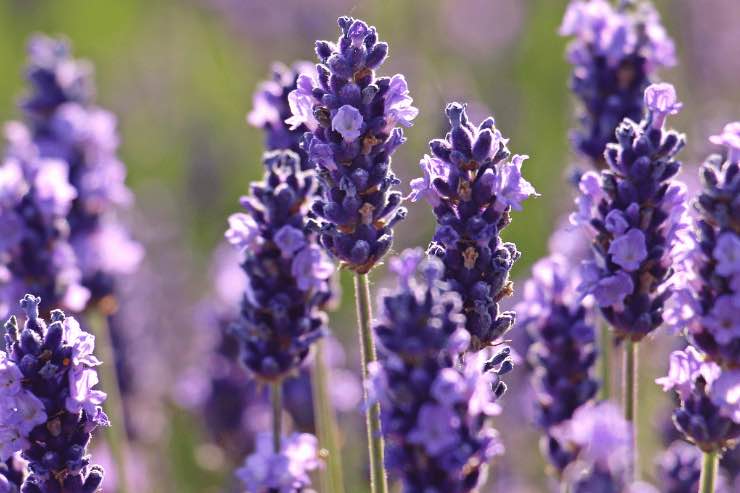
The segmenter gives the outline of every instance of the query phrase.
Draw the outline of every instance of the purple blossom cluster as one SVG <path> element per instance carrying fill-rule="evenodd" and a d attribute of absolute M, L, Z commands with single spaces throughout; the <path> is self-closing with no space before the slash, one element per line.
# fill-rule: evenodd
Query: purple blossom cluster
<path fill-rule="evenodd" d="M 489 417 L 501 412 L 497 401 L 507 388 L 499 378 L 512 369 L 509 348 L 500 349 L 486 362 L 484 352 L 470 355 L 464 364 L 459 363 L 459 356 L 466 350 L 470 337 L 465 329 L 459 296 L 442 281 L 444 267 L 439 259 L 432 257 L 424 260 L 421 249 L 405 251 L 402 255 L 391 260 L 390 266 L 398 278 L 398 289 L 382 296 L 382 311 L 374 330 L 379 342 L 379 360 L 370 365 L 372 392 L 381 404 L 383 434 L 386 439 L 386 466 L 391 476 L 402 480 L 403 492 L 434 491 L 456 493 L 473 491 L 484 480 L 486 463 L 504 450 L 495 431 L 488 423 Z"/>
<path fill-rule="evenodd" d="M 256 434 L 260 426 L 264 425 L 269 414 L 269 398 L 267 388 L 247 373 L 240 362 L 239 338 L 232 329 L 239 319 L 239 301 L 246 282 L 243 272 L 239 267 L 236 253 L 231 249 L 217 248 L 213 260 L 214 295 L 203 301 L 198 314 L 199 324 L 211 329 L 208 347 L 203 348 L 202 354 L 207 354 L 204 372 L 203 358 L 199 358 L 194 367 L 185 372 L 179 386 L 186 387 L 188 396 L 186 406 L 199 412 L 213 442 L 222 448 L 228 457 L 240 460 L 254 447 Z M 329 368 L 331 385 L 329 391 L 335 409 L 339 412 L 354 411 L 362 396 L 359 378 L 346 368 L 345 354 L 339 342 L 329 335 L 325 340 L 326 362 Z M 297 372 L 283 382 L 283 405 L 296 429 L 306 432 L 315 432 L 314 406 L 312 392 L 312 378 L 308 358 Z"/>
<path fill-rule="evenodd" d="M 132 204 L 132 194 L 125 184 L 126 168 L 116 154 L 119 143 L 114 115 L 94 103 L 93 68 L 88 62 L 74 59 L 67 41 L 38 35 L 29 41 L 27 77 L 32 89 L 22 103 L 32 140 L 42 158 L 55 159 L 65 163 L 65 173 L 58 188 L 68 181 L 71 187 L 67 193 L 71 202 L 66 213 L 69 232 L 69 242 L 74 252 L 84 288 L 89 291 L 90 302 L 97 303 L 114 293 L 114 276 L 131 273 L 138 265 L 143 255 L 143 248 L 131 239 L 128 232 L 117 217 L 117 209 Z M 115 304 L 108 301 L 105 311 L 115 311 Z"/>
<path fill-rule="evenodd" d="M 282 439 L 279 452 L 273 449 L 273 438 L 270 433 L 261 433 L 257 438 L 255 451 L 247 457 L 242 468 L 236 471 L 237 476 L 242 482 L 247 492 L 260 493 L 311 493 L 309 473 L 318 468 L 320 463 L 318 455 L 318 443 L 315 436 L 304 433 L 295 433 L 288 437 Z"/>
<path fill-rule="evenodd" d="M 0 353 L 0 459 L 6 460 L 18 451 L 27 462 L 30 474 L 25 480 L 22 491 L 26 493 L 95 493 L 103 480 L 103 469 L 90 463 L 90 456 L 86 453 L 91 434 L 97 427 L 109 425 L 107 416 L 103 412 L 101 406 L 106 397 L 105 393 L 94 388 L 99 381 L 95 367 L 101 363 L 94 355 L 94 336 L 82 330 L 74 318 L 67 318 L 61 310 L 52 311 L 49 325 L 39 317 L 39 298 L 27 294 L 19 303 L 27 318 L 20 329 L 14 316 L 5 325 L 6 352 Z"/>
<path fill-rule="evenodd" d="M 574 460 L 564 472 L 564 482 L 570 486 L 569 491 L 576 493 L 589 493 L 598 492 L 621 493 L 627 490 L 629 483 L 626 474 L 628 466 L 628 451 L 631 446 L 632 425 L 626 421 L 617 407 L 608 401 L 600 403 L 582 406 L 574 413 L 573 417 L 552 430 L 553 435 L 559 443 L 567 444 L 567 448 L 573 451 Z"/>
<path fill-rule="evenodd" d="M 593 296 L 603 315 L 614 329 L 618 338 L 627 338 L 638 341 L 663 323 L 663 306 L 672 293 L 673 257 L 683 246 L 683 232 L 688 226 L 685 185 L 674 178 L 682 165 L 674 158 L 684 144 L 684 136 L 662 128 L 666 116 L 677 112 L 681 105 L 677 100 L 674 88 L 668 84 L 653 84 L 645 90 L 645 101 L 649 111 L 646 118 L 639 124 L 627 119 L 616 129 L 617 143 L 608 145 L 605 155 L 609 168 L 600 172 L 591 171 L 584 174 L 579 183 L 580 194 L 576 201 L 578 209 L 570 218 L 574 224 L 584 226 L 592 236 L 593 259 L 583 263 L 583 283 L 579 289 Z"/>
<path fill-rule="evenodd" d="M 337 42 L 320 41 L 316 42 L 316 53 L 321 63 L 316 66 L 316 75 L 305 73 L 299 75 L 296 90 L 290 93 L 289 100 L 292 116 L 286 121 L 294 130 L 304 125 L 308 128 L 303 145 L 309 160 L 317 169 L 321 187 L 321 195 L 311 207 L 317 218 L 311 225 L 320 233 L 321 244 L 345 266 L 360 274 L 368 272 L 390 248 L 393 238 L 392 226 L 406 216 L 406 210 L 400 206 L 402 194 L 391 189 L 400 182 L 391 170 L 391 155 L 406 140 L 399 125 L 409 127 L 418 113 L 412 102 L 404 75 L 397 74 L 392 77 L 376 77 L 375 72 L 387 57 L 388 45 L 379 41 L 375 28 L 349 17 L 340 17 L 338 21 L 341 33 Z"/>
<path fill-rule="evenodd" d="M 681 440 L 676 440 L 658 457 L 657 466 L 657 474 L 662 493 L 687 493 L 699 491 L 702 453 L 698 448 Z M 732 491 L 727 486 L 724 476 L 720 475 L 715 491 L 717 493 L 728 493 Z"/>
<path fill-rule="evenodd" d="M 676 267 L 680 277 L 668 313 L 669 318 L 674 328 L 685 332 L 691 343 L 717 363 L 732 368 L 740 367 L 740 251 L 740 157 L 740 122 L 727 124 L 722 133 L 711 138 L 712 143 L 727 146 L 727 158 L 723 159 L 718 155 L 710 156 L 701 168 L 702 188 L 695 205 L 700 216 L 694 221 L 694 236 L 686 238 L 685 246 L 686 253 Z"/>
<path fill-rule="evenodd" d="M 498 301 L 512 294 L 512 283 L 509 278 L 509 272 L 520 254 L 515 245 L 501 240 L 500 231 L 510 223 L 510 210 L 521 210 L 521 204 L 528 196 L 537 195 L 532 185 L 522 177 L 521 166 L 528 156 L 511 154 L 506 145 L 507 141 L 496 127 L 493 117 L 487 118 L 476 127 L 468 118 L 463 104 L 450 103 L 445 110 L 452 129 L 444 138 L 430 141 L 431 156 L 424 156 L 420 164 L 424 176 L 411 181 L 411 200 L 426 199 L 432 207 L 437 220 L 436 231 L 427 253 L 441 259 L 445 267 L 444 279 L 462 299 L 467 329 L 471 337 L 470 351 L 477 351 L 490 345 L 513 326 L 516 314 L 511 311 L 501 311 Z"/>
<path fill-rule="evenodd" d="M 518 325 L 526 329 L 532 341 L 527 355 L 533 369 L 531 380 L 535 395 L 535 422 L 546 433 L 542 445 L 545 455 L 556 470 L 561 473 L 574 458 L 573 451 L 566 450 L 550 432 L 552 428 L 572 418 L 577 409 L 593 399 L 599 389 L 599 383 L 593 376 L 597 355 L 593 317 L 576 292 L 579 281 L 576 267 L 565 257 L 556 253 L 535 263 L 533 267 L 533 277 L 525 284 L 523 300 L 515 308 L 521 318 Z"/>
<path fill-rule="evenodd" d="M 567 57 L 573 68 L 570 83 L 571 90 L 581 102 L 581 108 L 578 114 L 580 127 L 572 131 L 571 137 L 575 148 L 600 168 L 606 167 L 604 152 L 608 143 L 615 143 L 614 129 L 626 118 L 638 122 L 643 113 L 643 92 L 652 81 L 657 70 L 664 67 L 670 67 L 676 64 L 674 44 L 661 24 L 659 15 L 652 5 L 641 1 L 638 7 L 624 1 L 616 8 L 607 0 L 571 0 L 560 27 L 560 35 L 573 37 L 573 41 L 569 44 Z"/>
<path fill-rule="evenodd" d="M 17 311 L 17 301 L 27 291 L 42 295 L 48 301 L 43 308 L 46 313 L 57 304 L 73 311 L 81 311 L 87 302 L 90 292 L 82 285 L 82 275 L 73 249 L 70 243 L 69 226 L 66 218 L 77 192 L 70 182 L 68 165 L 61 160 L 42 156 L 39 148 L 33 141 L 29 129 L 21 123 L 13 122 L 5 125 L 5 135 L 8 145 L 0 170 L 0 315 L 4 318 Z"/>
<path fill-rule="evenodd" d="M 721 369 L 719 365 L 709 360 L 693 346 L 688 346 L 684 351 L 674 351 L 671 355 L 668 375 L 655 381 L 666 391 L 674 390 L 680 400 L 680 405 L 673 414 L 674 424 L 682 434 L 704 452 L 722 451 L 735 446 L 740 438 L 740 400 L 737 395 L 740 390 L 740 369 Z"/>
<path fill-rule="evenodd" d="M 263 181 L 251 184 L 251 195 L 242 197 L 241 203 L 247 212 L 234 214 L 229 217 L 229 228 L 224 236 L 242 255 L 242 266 L 247 278 L 240 318 L 235 331 L 242 343 L 242 361 L 253 374 L 262 380 L 277 381 L 299 368 L 307 356 L 311 344 L 327 332 L 325 315 L 321 310 L 330 297 L 329 279 L 335 269 L 306 227 L 308 204 L 316 184 L 312 175 L 302 171 L 299 156 L 291 151 L 275 151 L 265 154 L 264 163 L 267 170 Z"/>
<path fill-rule="evenodd" d="M 297 89 L 298 77 L 302 74 L 307 74 L 315 79 L 316 70 L 309 62 L 297 62 L 291 67 L 278 63 L 272 66 L 272 79 L 262 82 L 253 97 L 253 107 L 247 118 L 248 123 L 264 131 L 265 149 L 270 150 L 291 150 L 300 156 L 303 170 L 312 169 L 313 165 L 309 161 L 305 150 L 300 147 L 304 134 L 308 131 L 308 127 L 302 123 L 297 125 L 289 126 L 286 122 L 292 115 L 289 99 L 290 93 Z"/>

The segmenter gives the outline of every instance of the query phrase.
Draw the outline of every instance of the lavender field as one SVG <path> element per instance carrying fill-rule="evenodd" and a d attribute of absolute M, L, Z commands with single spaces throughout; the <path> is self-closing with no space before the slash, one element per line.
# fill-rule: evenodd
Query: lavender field
<path fill-rule="evenodd" d="M 740 493 L 740 55 L 740 3 L 734 0 L 428 0 L 350 2 L 342 0 L 3 0 L 0 5 L 0 121 L 0 493 Z"/>

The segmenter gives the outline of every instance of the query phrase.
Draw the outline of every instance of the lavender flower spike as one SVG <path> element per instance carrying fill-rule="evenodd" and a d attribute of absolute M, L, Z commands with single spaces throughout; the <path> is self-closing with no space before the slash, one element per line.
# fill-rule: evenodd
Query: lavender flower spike
<path fill-rule="evenodd" d="M 257 438 L 256 448 L 255 452 L 246 458 L 244 466 L 236 471 L 236 475 L 243 483 L 246 491 L 252 493 L 309 493 L 310 480 L 309 473 L 319 466 L 318 449 L 318 441 L 313 435 L 302 433 L 296 433 L 282 440 L 281 450 L 277 453 L 273 451 L 273 440 L 270 433 L 262 433 Z"/>
<path fill-rule="evenodd" d="M 305 73 L 298 76 L 297 89 L 288 96 L 293 115 L 286 121 L 294 130 L 304 124 L 308 129 L 303 146 L 310 162 L 318 168 L 321 185 L 321 195 L 312 208 L 318 219 L 311 226 L 320 233 L 321 244 L 346 267 L 360 274 L 367 273 L 390 248 L 393 237 L 393 225 L 406 216 L 406 210 L 400 206 L 402 198 L 400 192 L 391 189 L 400 182 L 391 171 L 391 156 L 398 146 L 405 142 L 400 126 L 410 126 L 419 111 L 413 107 L 404 76 L 398 74 L 391 77 L 375 77 L 375 71 L 387 57 L 388 45 L 378 41 L 376 30 L 362 21 L 342 16 L 338 21 L 342 33 L 337 43 L 322 41 L 316 42 L 316 52 L 321 63 L 317 65 L 317 77 Z"/>
<path fill-rule="evenodd" d="M 676 292 L 670 301 L 668 315 L 676 329 L 685 330 L 690 342 L 707 354 L 710 359 L 726 367 L 740 368 L 740 266 L 740 177 L 740 124 L 727 124 L 722 135 L 712 137 L 712 142 L 724 144 L 728 147 L 728 158 L 724 162 L 719 155 L 710 156 L 701 168 L 702 189 L 695 206 L 699 213 L 695 229 L 697 233 L 696 246 L 687 238 L 687 254 L 677 268 L 684 282 L 677 286 Z"/>
<path fill-rule="evenodd" d="M 675 49 L 672 41 L 667 34 L 654 7 L 646 2 L 640 2 L 639 8 L 632 7 L 633 2 L 622 2 L 616 10 L 608 0 L 571 0 L 560 28 L 560 35 L 574 37 L 568 48 L 568 60 L 574 66 L 569 86 L 582 105 L 579 115 L 580 128 L 572 130 L 572 139 L 576 148 L 599 168 L 606 166 L 603 156 L 607 144 L 615 142 L 614 130 L 624 118 L 639 121 L 643 112 L 643 93 L 654 77 L 658 69 L 675 65 Z"/>
<path fill-rule="evenodd" d="M 683 351 L 674 351 L 671 355 L 668 375 L 655 381 L 666 391 L 674 390 L 680 399 L 680 405 L 673 414 L 674 424 L 685 437 L 706 453 L 720 452 L 737 445 L 740 435 L 740 369 L 722 370 L 716 363 L 706 360 L 702 354 L 690 345 Z"/>
<path fill-rule="evenodd" d="M 471 356 L 462 368 L 457 364 L 460 353 L 465 350 L 470 338 L 464 326 L 459 296 L 442 282 L 443 264 L 434 257 L 423 260 L 424 254 L 419 250 L 405 250 L 401 257 L 391 260 L 391 268 L 398 274 L 399 288 L 382 296 L 382 311 L 375 329 L 379 344 L 379 361 L 370 364 L 372 392 L 381 404 L 383 432 L 386 439 L 386 466 L 390 475 L 402 480 L 404 493 L 434 491 L 457 493 L 474 491 L 485 475 L 485 466 L 491 458 L 503 451 L 496 432 L 487 422 L 489 417 L 500 412 L 497 401 L 507 388 L 499 378 L 512 369 L 508 348 L 501 349 L 489 360 L 485 362 L 484 351 Z"/>
<path fill-rule="evenodd" d="M 608 145 L 605 155 L 609 168 L 598 173 L 592 171 L 584 174 L 579 185 L 581 194 L 576 202 L 580 211 L 571 216 L 572 222 L 584 226 L 592 235 L 593 261 L 584 261 L 582 291 L 593 296 L 602 313 L 616 332 L 617 337 L 638 341 L 663 323 L 663 305 L 672 293 L 673 260 L 685 246 L 682 234 L 687 227 L 686 200 L 686 186 L 674 179 L 682 164 L 674 158 L 684 144 L 684 136 L 651 124 L 661 120 L 678 106 L 674 96 L 667 104 L 668 97 L 675 94 L 674 89 L 663 84 L 647 88 L 648 116 L 639 124 L 625 119 L 616 131 L 618 143 Z M 668 95 L 655 96 L 660 91 Z"/>
<path fill-rule="evenodd" d="M 420 164 L 424 177 L 411 181 L 411 201 L 426 198 L 434 210 L 438 225 L 427 253 L 443 260 L 445 267 L 444 280 L 461 296 L 467 329 L 471 336 L 470 350 L 477 351 L 489 345 L 502 336 L 514 323 L 515 313 L 510 311 L 500 312 L 498 301 L 512 294 L 512 283 L 509 279 L 509 272 L 520 255 L 514 244 L 502 242 L 500 231 L 510 223 L 510 209 L 520 210 L 523 201 L 529 196 L 537 195 L 532 185 L 522 177 L 521 166 L 528 156 L 511 155 L 492 117 L 487 118 L 477 128 L 468 119 L 464 105 L 453 103 L 447 105 L 446 113 L 452 127 L 445 139 L 431 140 L 430 146 L 433 157 L 425 156 Z"/>
<path fill-rule="evenodd" d="M 625 492 L 629 482 L 626 473 L 628 466 L 628 451 L 631 445 L 633 429 L 632 424 L 624 420 L 618 408 L 608 401 L 593 405 L 582 406 L 574 415 L 572 419 L 558 426 L 553 432 L 559 442 L 566 444 L 569 449 L 574 450 L 576 459 L 565 471 L 564 479 L 574 493 L 610 492 Z"/>
<path fill-rule="evenodd" d="M 279 63 L 274 64 L 272 70 L 272 79 L 264 82 L 260 85 L 253 98 L 253 108 L 246 118 L 251 125 L 264 129 L 265 139 L 265 147 L 269 150 L 279 150 L 290 149 L 301 157 L 301 169 L 305 170 L 313 168 L 300 144 L 309 128 L 302 124 L 291 128 L 285 121 L 291 117 L 291 111 L 288 99 L 289 94 L 297 88 L 298 77 L 304 73 L 314 77 L 316 69 L 309 62 L 298 62 L 289 67 Z"/>
<path fill-rule="evenodd" d="M 524 286 L 524 298 L 515 310 L 522 317 L 518 324 L 526 328 L 533 342 L 527 355 L 534 370 L 531 379 L 536 397 L 535 419 L 537 424 L 546 434 L 542 443 L 543 452 L 560 475 L 575 458 L 575 454 L 553 436 L 552 428 L 572 418 L 575 412 L 594 397 L 600 385 L 593 375 L 597 352 L 595 346 L 595 333 L 592 316 L 575 292 L 579 281 L 568 259 L 556 253 L 536 263 L 533 267 L 533 277 Z"/>
<path fill-rule="evenodd" d="M 326 315 L 320 310 L 331 296 L 328 281 L 334 269 L 331 263 L 317 244 L 313 234 L 306 230 L 307 204 L 315 185 L 313 176 L 300 170 L 300 157 L 291 151 L 276 151 L 265 154 L 264 163 L 267 170 L 263 181 L 252 184 L 250 196 L 241 198 L 241 202 L 247 213 L 236 213 L 229 218 L 230 228 L 225 235 L 228 241 L 243 253 L 242 267 L 247 276 L 247 285 L 242 303 L 241 314 L 236 330 L 242 342 L 242 361 L 251 372 L 261 379 L 276 382 L 298 369 L 307 356 L 311 344 L 327 332 Z"/>
<path fill-rule="evenodd" d="M 38 316 L 39 298 L 27 294 L 20 303 L 28 318 L 20 330 L 14 316 L 7 322 L 5 339 L 7 353 L 0 352 L 0 408 L 0 459 L 5 460 L 18 450 L 29 463 L 30 475 L 25 481 L 21 490 L 25 493 L 95 493 L 103 480 L 103 469 L 90 464 L 90 456 L 86 454 L 92 431 L 101 426 L 109 426 L 108 419 L 100 407 L 107 395 L 94 387 L 99 382 L 95 368 L 100 362 L 94 355 L 94 336 L 83 331 L 75 320 L 58 310 L 52 311 L 50 325 Z"/>
<path fill-rule="evenodd" d="M 119 140 L 115 115 L 95 104 L 92 66 L 86 61 L 73 59 L 68 42 L 37 34 L 28 42 L 27 78 L 32 88 L 22 104 L 33 142 L 38 146 L 40 157 L 60 160 L 65 163 L 65 172 L 74 193 L 67 215 L 70 240 L 82 277 L 82 284 L 90 293 L 90 301 L 97 304 L 107 312 L 115 311 L 115 279 L 118 275 L 131 273 L 136 269 L 144 253 L 141 245 L 132 240 L 117 216 L 118 208 L 131 206 L 132 194 L 125 184 L 126 168 L 117 155 Z"/>

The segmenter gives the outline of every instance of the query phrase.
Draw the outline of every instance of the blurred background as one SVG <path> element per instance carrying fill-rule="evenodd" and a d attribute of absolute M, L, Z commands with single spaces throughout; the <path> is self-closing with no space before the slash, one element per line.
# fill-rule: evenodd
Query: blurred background
<path fill-rule="evenodd" d="M 0 0 L 0 121 L 21 117 L 15 103 L 24 91 L 23 69 L 26 41 L 33 32 L 68 36 L 77 57 L 87 58 L 95 65 L 99 104 L 117 113 L 122 139 L 121 152 L 137 202 L 128 220 L 137 237 L 147 247 L 147 258 L 138 273 L 124 283 L 124 317 L 131 330 L 129 352 L 139 382 L 126 403 L 132 446 L 129 468 L 135 492 L 229 492 L 237 457 L 222 447 L 204 425 L 200 414 L 208 351 L 219 332 L 200 312 L 216 290 L 211 259 L 222 240 L 228 214 L 238 210 L 238 198 L 261 173 L 262 133 L 244 122 L 257 84 L 269 76 L 272 61 L 312 60 L 314 39 L 336 39 L 338 15 L 359 16 L 378 28 L 381 39 L 390 43 L 390 56 L 381 74 L 405 73 L 420 116 L 406 134 L 409 142 L 395 154 L 393 166 L 408 192 L 408 181 L 419 174 L 417 164 L 431 138 L 443 136 L 446 126 L 442 109 L 449 100 L 468 102 L 475 121 L 493 113 L 513 152 L 530 155 L 523 172 L 543 196 L 529 202 L 505 232 L 505 239 L 516 243 L 523 254 L 513 273 L 517 279 L 526 279 L 531 264 L 545 253 L 550 232 L 573 201 L 565 176 L 577 159 L 570 151 L 566 132 L 573 122 L 573 101 L 567 89 L 569 68 L 564 58 L 565 40 L 556 35 L 566 0 L 420 0 L 410 1 L 276 0 Z M 706 139 L 728 121 L 740 117 L 740 55 L 740 3 L 736 0 L 667 0 L 655 2 L 677 46 L 679 66 L 660 75 L 676 85 L 685 108 L 673 124 L 689 135 L 685 177 L 694 182 L 695 167 L 711 149 Z M 500 425 L 508 453 L 492 470 L 486 491 L 545 491 L 545 480 L 535 432 L 528 424 L 526 380 L 520 377 L 506 396 Z M 363 431 L 357 399 L 349 399 L 341 419 L 348 477 L 356 481 L 347 491 L 363 493 Z M 344 300 L 330 324 L 346 350 L 346 366 L 356 370 L 357 353 L 350 276 L 343 276 Z M 395 250 L 426 245 L 433 232 L 433 218 L 427 204 L 413 204 L 409 219 L 398 227 Z M 660 448 L 659 424 L 667 404 L 657 391 L 644 397 L 641 437 L 650 456 Z M 666 369 L 667 358 L 656 357 L 644 362 L 644 389 Z M 256 412 L 240 417 L 243 426 L 259 429 L 262 417 Z M 657 338 L 649 344 L 666 355 L 674 343 Z M 220 287 L 238 286 L 239 279 L 219 277 Z M 114 492 L 114 471 L 106 479 L 106 491 Z M 374 273 L 375 286 L 383 285 L 383 268 Z M 94 453 L 104 463 L 106 452 L 101 445 Z M 650 457 L 643 466 L 650 479 Z"/>

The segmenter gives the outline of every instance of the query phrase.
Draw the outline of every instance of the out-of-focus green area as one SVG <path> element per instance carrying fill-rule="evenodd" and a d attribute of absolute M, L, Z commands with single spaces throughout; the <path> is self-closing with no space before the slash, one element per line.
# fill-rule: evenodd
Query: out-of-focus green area
<path fill-rule="evenodd" d="M 121 154 L 129 170 L 129 183 L 138 195 L 139 215 L 154 214 L 164 202 L 175 210 L 182 241 L 169 247 L 192 251 L 193 263 L 179 268 L 192 270 L 200 283 L 190 288 L 205 293 L 210 287 L 205 271 L 212 249 L 221 241 L 227 215 L 238 209 L 238 198 L 261 173 L 262 134 L 244 122 L 256 84 L 268 75 L 271 61 L 313 60 L 313 39 L 337 37 L 336 16 L 347 14 L 367 20 L 390 45 L 391 56 L 381 73 L 405 73 L 420 113 L 415 126 L 407 130 L 408 143 L 397 152 L 393 165 L 408 191 L 408 180 L 419 174 L 417 164 L 431 138 L 442 136 L 446 128 L 442 108 L 452 99 L 470 102 L 477 119 L 492 111 L 513 152 L 530 155 L 523 172 L 542 195 L 515 216 L 504 237 L 517 243 L 524 256 L 515 268 L 515 277 L 525 277 L 531 264 L 545 253 L 547 237 L 558 219 L 570 206 L 572 196 L 564 173 L 575 159 L 569 151 L 567 132 L 572 123 L 572 101 L 567 89 L 569 68 L 564 59 L 565 41 L 556 34 L 566 4 L 565 0 L 417 0 L 411 1 L 147 0 L 0 0 L 0 121 L 21 117 L 15 103 L 24 90 L 23 70 L 25 42 L 34 31 L 68 36 L 76 54 L 95 64 L 99 103 L 118 114 L 122 139 Z M 692 0 L 659 1 L 658 6 L 678 47 L 681 66 L 664 75 L 676 84 L 687 109 L 676 121 L 677 127 L 692 133 L 687 158 L 694 163 L 707 151 L 706 136 L 718 129 L 720 115 L 740 114 L 737 94 L 709 101 L 726 88 L 712 85 L 712 69 L 701 63 L 703 50 L 712 50 L 691 32 Z M 193 417 L 172 410 L 170 439 L 161 449 L 167 455 L 160 485 L 155 477 L 153 491 L 212 492 L 221 473 L 207 473 L 193 453 L 199 438 Z M 433 218 L 427 204 L 414 204 L 407 221 L 399 227 L 395 249 L 426 245 L 433 231 Z M 331 323 L 334 329 L 349 347 L 355 341 L 349 278 L 345 278 L 345 301 Z M 534 434 L 526 440 L 526 450 L 508 450 L 523 463 L 522 473 L 535 479 L 542 474 Z M 660 404 L 645 393 L 643 423 L 650 424 L 652 411 Z M 666 365 L 645 363 L 649 371 L 663 372 Z M 362 447 L 357 445 L 348 455 L 362 457 Z M 656 446 L 648 433 L 644 439 L 651 452 Z M 178 310 L 177 299 L 167 310 Z M 651 389 L 650 375 L 643 386 Z"/>

